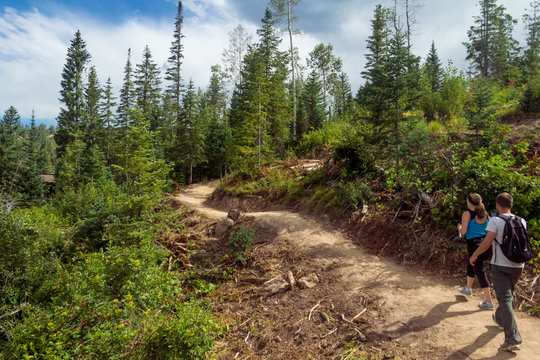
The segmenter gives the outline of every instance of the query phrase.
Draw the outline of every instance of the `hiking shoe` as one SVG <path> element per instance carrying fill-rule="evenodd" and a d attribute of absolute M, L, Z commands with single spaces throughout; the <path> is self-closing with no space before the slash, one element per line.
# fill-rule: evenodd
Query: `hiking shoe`
<path fill-rule="evenodd" d="M 499 330 L 504 330 L 503 326 L 500 325 L 496 319 L 495 313 L 493 313 L 492 316 L 493 323 L 494 321 L 497 326 L 498 326 Z"/>
<path fill-rule="evenodd" d="M 462 294 L 466 296 L 471 296 L 472 294 L 471 290 L 465 287 L 461 288 L 459 288 L 458 291 Z"/>
<path fill-rule="evenodd" d="M 500 347 L 501 350 L 509 351 L 514 352 L 512 351 L 517 351 L 521 349 L 520 344 L 508 344 L 506 341 L 502 343 Z"/>
<path fill-rule="evenodd" d="M 478 306 L 480 309 L 485 310 L 494 310 L 494 306 L 492 302 L 482 301 L 484 302 L 479 303 Z"/>

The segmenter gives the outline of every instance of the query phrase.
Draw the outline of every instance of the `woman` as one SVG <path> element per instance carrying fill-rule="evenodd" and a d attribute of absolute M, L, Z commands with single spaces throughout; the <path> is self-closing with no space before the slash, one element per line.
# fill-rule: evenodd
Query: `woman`
<path fill-rule="evenodd" d="M 463 213 L 461 222 L 457 225 L 459 233 L 466 236 L 468 255 L 469 258 L 479 246 L 486 234 L 486 227 L 488 222 L 488 218 L 485 207 L 479 194 L 475 193 L 470 193 L 467 198 L 467 204 L 468 210 Z M 485 300 L 477 305 L 478 307 L 485 310 L 493 310 L 494 308 L 490 290 L 490 285 L 483 262 L 491 258 L 491 251 L 487 251 L 477 259 L 473 266 L 467 260 L 467 283 L 465 288 L 459 288 L 459 292 L 467 296 L 471 296 L 473 283 L 476 276 L 484 293 Z"/>

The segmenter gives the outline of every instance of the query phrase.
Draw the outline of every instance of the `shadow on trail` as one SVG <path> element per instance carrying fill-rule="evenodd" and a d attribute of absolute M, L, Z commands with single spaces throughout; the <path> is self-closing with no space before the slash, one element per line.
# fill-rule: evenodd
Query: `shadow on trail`
<path fill-rule="evenodd" d="M 469 315 L 477 312 L 480 310 L 474 310 L 450 312 L 448 311 L 451 306 L 466 301 L 462 296 L 456 294 L 456 301 L 440 303 L 432 308 L 427 314 L 414 317 L 397 329 L 390 331 L 383 331 L 383 333 L 393 339 L 401 337 L 413 332 L 420 332 L 436 325 L 446 318 Z"/>
<path fill-rule="evenodd" d="M 485 346 L 502 331 L 496 326 L 486 326 L 486 332 L 479 335 L 474 342 L 462 348 L 457 350 L 448 356 L 445 360 L 454 360 L 469 359 L 472 354 L 477 350 Z M 515 353 L 499 350 L 497 354 L 493 356 L 489 357 L 485 357 L 477 360 L 503 360 L 515 358 L 517 356 Z"/>

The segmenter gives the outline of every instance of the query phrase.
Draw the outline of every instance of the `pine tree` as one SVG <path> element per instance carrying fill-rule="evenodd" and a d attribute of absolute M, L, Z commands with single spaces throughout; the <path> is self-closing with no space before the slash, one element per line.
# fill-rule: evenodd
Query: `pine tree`
<path fill-rule="evenodd" d="M 105 155 L 107 166 L 112 163 L 113 144 L 114 124 L 116 123 L 114 111 L 113 109 L 117 106 L 113 92 L 112 83 L 110 77 L 109 77 L 103 90 L 103 95 L 99 110 L 101 119 L 105 132 L 104 136 L 101 140 L 101 148 Z"/>
<path fill-rule="evenodd" d="M 90 147 L 98 143 L 103 136 L 103 125 L 99 110 L 101 99 L 101 95 L 102 91 L 100 87 L 95 67 L 93 65 L 90 69 L 88 77 L 88 82 L 85 89 L 84 100 L 85 98 L 85 111 L 83 120 L 84 142 Z"/>
<path fill-rule="evenodd" d="M 55 138 L 58 145 L 59 156 L 63 152 L 67 144 L 73 141 L 73 136 L 82 130 L 82 124 L 85 111 L 84 90 L 84 75 L 86 68 L 91 56 L 87 50 L 85 41 L 82 39 L 80 31 L 76 31 L 75 37 L 72 41 L 67 53 L 66 63 L 63 68 L 60 95 L 60 101 L 66 106 L 61 108 L 57 121 L 58 123 Z"/>
<path fill-rule="evenodd" d="M 135 86 L 133 80 L 133 67 L 131 61 L 131 49 L 128 49 L 128 55 L 124 71 L 123 85 L 120 91 L 120 101 L 119 106 L 117 111 L 118 115 L 117 122 L 117 126 L 121 129 L 125 129 L 129 126 L 131 122 L 130 116 L 130 110 L 134 107 L 136 103 L 136 99 Z"/>
<path fill-rule="evenodd" d="M 540 0 L 534 0 L 530 5 L 531 7 L 523 17 L 523 19 L 527 33 L 527 47 L 524 53 L 524 59 L 526 71 L 526 78 L 529 78 L 534 75 L 537 70 L 540 63 Z"/>
<path fill-rule="evenodd" d="M 419 63 L 419 57 L 412 55 L 406 44 L 406 40 L 402 31 L 398 31 L 390 41 L 389 56 L 384 68 L 387 75 L 386 94 L 386 101 L 391 105 L 389 109 L 388 117 L 385 121 L 385 128 L 392 123 L 394 139 L 399 143 L 399 124 L 404 121 L 403 117 L 404 111 L 411 110 L 420 97 L 419 89 L 418 87 L 420 78 Z"/>
<path fill-rule="evenodd" d="M 367 40 L 367 44 L 366 65 L 362 75 L 366 81 L 364 85 L 359 91 L 358 98 L 358 102 L 366 107 L 369 111 L 369 115 L 370 121 L 378 127 L 382 128 L 385 121 L 384 118 L 390 109 L 391 105 L 387 99 L 388 97 L 387 85 L 389 80 L 386 70 L 386 65 L 388 61 L 390 49 L 390 32 L 388 28 L 391 19 L 390 10 L 379 5 L 377 5 L 374 10 L 373 18 L 371 21 L 371 34 Z"/>
<path fill-rule="evenodd" d="M 218 119 L 222 119 L 225 116 L 227 103 L 227 92 L 225 82 L 227 78 L 227 74 L 222 71 L 221 65 L 215 65 L 211 67 L 211 73 L 210 82 L 206 96 L 207 101 L 212 113 L 215 113 L 215 115 Z"/>
<path fill-rule="evenodd" d="M 304 84 L 304 87 L 302 93 L 299 120 L 299 131 L 305 133 L 322 128 L 323 123 L 327 116 L 325 103 L 324 102 L 322 82 L 318 73 L 314 69 L 309 75 Z"/>
<path fill-rule="evenodd" d="M 268 150 L 267 131 L 268 127 L 267 120 L 267 105 L 269 101 L 267 92 L 265 91 L 268 85 L 268 81 L 265 75 L 265 64 L 262 60 L 257 47 L 251 45 L 244 59 L 244 65 L 241 76 L 242 80 L 233 93 L 231 103 L 230 120 L 234 141 L 234 152 L 236 156 L 234 162 L 238 164 L 248 164 L 253 165 L 261 162 L 269 154 Z"/>
<path fill-rule="evenodd" d="M 476 26 L 471 26 L 467 33 L 470 42 L 463 43 L 467 50 L 467 58 L 476 68 L 482 77 L 488 77 L 493 76 L 500 80 L 508 80 L 507 77 L 508 68 L 512 66 L 512 62 L 517 51 L 517 42 L 512 36 L 513 27 L 516 22 L 510 15 L 505 13 L 506 9 L 502 6 L 497 5 L 497 0 L 479 0 L 480 11 L 480 15 L 474 18 Z"/>
<path fill-rule="evenodd" d="M 41 164 L 43 163 L 42 159 L 43 155 L 40 151 L 40 147 L 38 131 L 35 122 L 35 114 L 32 112 L 31 124 L 24 139 L 23 148 L 24 160 L 24 165 L 21 171 L 21 176 L 19 182 L 19 190 L 26 201 L 33 202 L 38 202 L 42 199 L 44 192 L 44 187 L 43 180 L 41 176 L 42 172 Z"/>
<path fill-rule="evenodd" d="M 333 80 L 330 93 L 331 93 L 335 100 L 334 103 L 334 112 L 337 116 L 342 118 L 346 116 L 351 110 L 353 105 L 352 92 L 350 83 L 348 75 L 344 72 L 340 72 Z"/>
<path fill-rule="evenodd" d="M 23 132 L 20 122 L 20 116 L 17 110 L 11 105 L 4 113 L 0 127 L 0 189 L 12 195 L 16 195 L 21 181 L 21 173 L 24 169 L 24 156 L 22 136 Z"/>
<path fill-rule="evenodd" d="M 133 120 L 126 130 L 125 134 L 122 138 L 118 139 L 118 164 L 112 164 L 119 179 L 123 181 L 128 200 L 126 206 L 132 217 L 137 217 L 146 209 L 155 205 L 158 200 L 162 198 L 162 192 L 167 184 L 167 175 L 172 168 L 156 156 L 154 140 L 154 136 L 149 129 L 150 125 L 138 107 L 134 107 L 129 115 Z"/>
<path fill-rule="evenodd" d="M 432 92 L 436 92 L 440 91 L 441 84 L 442 78 L 442 65 L 439 59 L 435 45 L 434 41 L 433 41 L 424 66 L 425 66 L 427 74 L 429 78 Z"/>
<path fill-rule="evenodd" d="M 281 42 L 281 39 L 276 32 L 275 26 L 276 20 L 268 7 L 262 20 L 262 27 L 256 31 L 260 38 L 257 48 L 257 53 L 264 66 L 264 82 L 266 85 L 261 88 L 261 92 L 268 101 L 266 104 L 266 109 L 262 110 L 266 114 L 267 132 L 270 140 L 275 152 L 281 156 L 285 154 L 285 144 L 288 140 L 288 131 L 291 120 L 290 105 L 290 99 L 287 92 L 288 88 L 287 83 L 288 71 L 285 64 L 289 63 L 287 53 L 279 51 L 278 47 Z"/>
<path fill-rule="evenodd" d="M 180 123 L 178 127 L 178 131 L 179 147 L 182 158 L 186 160 L 186 168 L 188 176 L 188 184 L 193 183 L 193 177 L 194 167 L 198 166 L 204 159 L 204 131 L 202 114 L 204 113 L 200 102 L 204 97 L 202 96 L 197 96 L 194 85 L 192 80 L 190 80 L 183 101 L 183 112 Z"/>
<path fill-rule="evenodd" d="M 144 115 L 148 117 L 151 131 L 156 131 L 161 125 L 159 109 L 161 96 L 161 91 L 160 87 L 161 83 L 160 76 L 160 72 L 158 67 L 153 60 L 149 47 L 146 45 L 143 55 L 143 59 L 141 63 L 136 66 L 135 76 L 135 80 L 137 103 Z"/>
<path fill-rule="evenodd" d="M 176 17 L 172 45 L 171 43 L 170 51 L 171 55 L 168 59 L 169 66 L 166 72 L 165 80 L 170 81 L 166 91 L 169 93 L 172 100 L 172 109 L 176 118 L 176 122 L 180 121 L 182 110 L 181 103 L 182 95 L 181 72 L 183 57 L 183 48 L 182 39 L 184 36 L 182 33 L 183 18 L 182 11 L 182 2 L 179 0 L 178 7 L 178 12 Z"/>

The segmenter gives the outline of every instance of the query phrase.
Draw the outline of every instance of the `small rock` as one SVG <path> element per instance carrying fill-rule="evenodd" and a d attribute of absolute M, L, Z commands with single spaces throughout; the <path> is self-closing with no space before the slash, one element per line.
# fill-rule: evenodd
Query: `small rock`
<path fill-rule="evenodd" d="M 226 234 L 230 227 L 234 225 L 234 223 L 231 219 L 227 218 L 220 220 L 216 223 L 214 234 L 215 232 L 215 236 L 220 238 Z"/>
<path fill-rule="evenodd" d="M 314 273 L 312 273 L 298 280 L 298 284 L 303 288 L 311 288 L 315 287 L 319 280 L 316 274 Z"/>
<path fill-rule="evenodd" d="M 234 221 L 235 222 L 237 222 L 240 217 L 241 213 L 239 210 L 235 209 L 230 209 L 228 213 L 228 217 Z"/>
<path fill-rule="evenodd" d="M 292 271 L 289 270 L 288 273 L 288 277 L 289 283 L 291 287 L 292 290 L 294 290 L 296 282 L 294 277 Z"/>
<path fill-rule="evenodd" d="M 259 290 L 259 295 L 264 296 L 269 296 L 274 295 L 287 290 L 290 288 L 290 284 L 280 275 L 273 278 L 264 283 Z"/>

